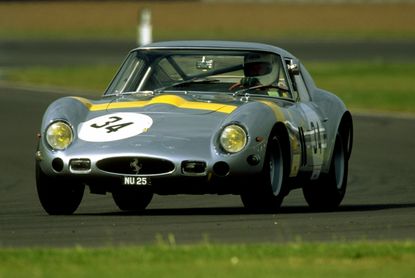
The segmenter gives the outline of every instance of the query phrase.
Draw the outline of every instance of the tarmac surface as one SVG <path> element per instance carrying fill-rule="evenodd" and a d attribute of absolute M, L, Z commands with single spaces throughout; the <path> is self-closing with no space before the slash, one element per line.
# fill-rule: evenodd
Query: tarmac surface
<path fill-rule="evenodd" d="M 415 240 L 415 170 L 414 166 L 415 150 L 415 118 L 394 116 L 354 115 L 355 135 L 354 148 L 350 163 L 348 191 L 340 208 L 334 212 L 310 212 L 300 190 L 294 191 L 286 198 L 280 211 L 276 214 L 250 214 L 244 209 L 238 196 L 218 196 L 214 195 L 192 196 L 183 195 L 171 196 L 156 196 L 146 211 L 140 214 L 125 213 L 118 210 L 110 195 L 91 195 L 87 189 L 83 202 L 73 216 L 49 216 L 41 208 L 35 188 L 34 159 L 37 138 L 42 116 L 48 104 L 67 93 L 5 86 L 0 84 L 0 208 L 0 247 L 67 246 L 106 246 L 140 244 L 151 244 L 164 240 L 180 244 L 208 242 L 215 243 L 255 243 L 301 241 L 394 240 Z M 86 43 L 66 42 L 34 42 L 28 43 L 5 41 L 0 43 L 0 68 L 36 65 L 60 65 L 101 63 L 119 63 L 133 44 L 117 42 L 112 43 L 92 42 Z M 281 45 L 305 60 L 320 59 L 330 60 L 353 59 L 389 59 L 414 62 L 414 43 L 409 42 L 376 44 L 370 43 L 351 44 L 338 42 L 336 51 L 330 43 L 313 43 L 287 42 Z"/>

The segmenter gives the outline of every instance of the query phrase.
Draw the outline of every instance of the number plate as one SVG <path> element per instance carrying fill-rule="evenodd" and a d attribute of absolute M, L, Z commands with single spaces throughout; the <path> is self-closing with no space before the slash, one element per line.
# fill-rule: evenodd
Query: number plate
<path fill-rule="evenodd" d="M 151 185 L 151 181 L 150 177 L 132 176 L 124 176 L 122 180 L 122 184 L 128 186 L 149 186 Z"/>

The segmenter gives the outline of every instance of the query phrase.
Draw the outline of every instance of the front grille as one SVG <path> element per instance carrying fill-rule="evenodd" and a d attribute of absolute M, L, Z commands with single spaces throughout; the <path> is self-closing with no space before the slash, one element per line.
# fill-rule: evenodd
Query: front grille
<path fill-rule="evenodd" d="M 97 166 L 99 169 L 107 172 L 119 174 L 134 175 L 148 175 L 163 174 L 168 173 L 173 171 L 175 167 L 173 163 L 167 160 L 160 159 L 156 158 L 138 157 L 118 157 L 114 158 L 109 158 L 98 161 Z"/>

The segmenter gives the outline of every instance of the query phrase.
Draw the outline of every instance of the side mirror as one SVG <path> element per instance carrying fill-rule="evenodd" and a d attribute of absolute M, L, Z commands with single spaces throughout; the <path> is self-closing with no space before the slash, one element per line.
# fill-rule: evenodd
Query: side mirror
<path fill-rule="evenodd" d="M 300 73 L 300 65 L 298 60 L 291 59 L 289 63 L 287 64 L 288 72 L 292 75 L 299 75 Z"/>

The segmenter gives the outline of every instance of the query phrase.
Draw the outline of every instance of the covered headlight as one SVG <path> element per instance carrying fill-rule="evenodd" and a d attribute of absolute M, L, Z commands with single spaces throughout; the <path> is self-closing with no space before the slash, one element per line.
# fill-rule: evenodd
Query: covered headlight
<path fill-rule="evenodd" d="M 222 148 L 227 152 L 232 153 L 236 153 L 242 150 L 245 146 L 247 142 L 247 135 L 244 129 L 240 126 L 235 124 L 231 124 L 224 128 L 220 136 L 220 143 Z"/>
<path fill-rule="evenodd" d="M 66 149 L 72 142 L 73 140 L 73 132 L 71 127 L 66 123 L 62 121 L 58 121 L 53 123 L 47 128 L 46 133 L 46 140 L 50 147 L 56 150 L 62 150 Z"/>

